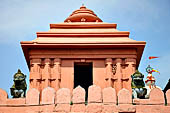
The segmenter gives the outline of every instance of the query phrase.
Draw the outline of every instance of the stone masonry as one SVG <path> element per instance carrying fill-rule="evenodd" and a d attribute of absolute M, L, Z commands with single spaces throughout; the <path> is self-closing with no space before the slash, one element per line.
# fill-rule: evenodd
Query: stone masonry
<path fill-rule="evenodd" d="M 55 89 L 48 87 L 42 90 L 42 101 L 40 101 L 40 94 L 38 90 L 36 89 L 30 89 L 27 93 L 26 98 L 22 98 L 12 99 L 7 98 L 7 94 L 4 90 L 0 89 L 0 113 L 62 113 L 115 113 L 169 113 L 170 109 L 170 90 L 167 91 L 166 94 L 167 103 L 165 103 L 165 98 L 163 93 L 160 89 L 156 88 L 151 91 L 149 99 L 132 99 L 131 93 L 126 89 L 121 89 L 116 97 L 116 94 L 115 89 L 110 87 L 104 88 L 102 91 L 99 86 L 93 85 L 89 87 L 88 92 L 89 93 L 87 102 L 85 102 L 85 91 L 80 85 L 71 92 L 70 89 L 66 88 L 62 88 L 55 92 Z"/>

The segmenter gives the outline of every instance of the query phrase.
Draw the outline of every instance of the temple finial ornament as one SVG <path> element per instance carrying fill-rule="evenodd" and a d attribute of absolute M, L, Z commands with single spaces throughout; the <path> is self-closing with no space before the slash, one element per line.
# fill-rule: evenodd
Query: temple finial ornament
<path fill-rule="evenodd" d="M 86 19 L 85 20 L 85 21 L 84 20 L 84 19 L 83 20 L 83 22 L 96 22 L 102 22 L 102 20 L 91 10 L 87 8 L 86 7 L 83 3 L 81 7 L 79 8 L 81 9 L 78 9 L 72 12 L 72 14 L 67 18 L 66 18 L 64 22 L 67 22 L 67 24 L 70 20 L 72 23 L 77 22 L 82 22 L 82 18 L 84 18 Z"/>
<path fill-rule="evenodd" d="M 154 69 L 149 65 L 148 66 L 146 69 L 147 74 L 148 73 L 147 77 L 145 81 L 146 85 L 149 86 L 150 90 L 151 88 L 155 88 L 156 87 L 155 83 L 155 79 L 152 75 L 153 72 L 158 72 L 158 73 L 160 72 Z"/>
<path fill-rule="evenodd" d="M 84 2 L 80 8 L 80 9 L 84 9 L 82 8 L 86 9 L 85 4 L 84 6 Z"/>
<path fill-rule="evenodd" d="M 16 98 L 25 97 L 27 86 L 26 82 L 25 78 L 26 80 L 26 75 L 23 74 L 19 68 L 18 71 L 18 72 L 14 74 L 14 80 L 13 78 L 14 83 L 12 87 L 10 89 L 11 95 L 14 97 L 12 98 Z"/>
<path fill-rule="evenodd" d="M 156 88 L 162 89 L 160 88 L 159 87 L 155 85 L 156 80 L 154 76 L 151 74 L 154 72 L 156 72 L 160 74 L 160 72 L 154 69 L 149 65 L 148 66 L 146 69 L 147 74 L 148 73 L 147 77 L 145 81 L 147 92 L 146 96 L 144 97 L 149 98 L 149 96 L 151 89 Z"/>

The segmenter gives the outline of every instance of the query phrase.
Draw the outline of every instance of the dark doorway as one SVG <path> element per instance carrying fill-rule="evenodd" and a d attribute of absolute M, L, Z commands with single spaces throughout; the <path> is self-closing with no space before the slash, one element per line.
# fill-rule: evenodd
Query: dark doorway
<path fill-rule="evenodd" d="M 88 87 L 93 84 L 93 80 L 92 69 L 92 63 L 75 63 L 74 66 L 74 88 L 78 86 L 79 85 L 85 89 L 86 93 L 86 99 L 87 101 L 88 93 Z"/>

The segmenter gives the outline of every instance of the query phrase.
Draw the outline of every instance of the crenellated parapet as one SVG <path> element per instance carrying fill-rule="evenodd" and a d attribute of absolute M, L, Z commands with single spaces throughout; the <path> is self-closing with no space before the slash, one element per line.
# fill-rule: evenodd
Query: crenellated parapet
<path fill-rule="evenodd" d="M 88 97 L 86 101 L 85 98 L 85 89 L 80 86 L 77 87 L 71 91 L 67 88 L 61 88 L 56 92 L 55 88 L 48 87 L 42 90 L 42 95 L 40 98 L 40 93 L 37 89 L 33 88 L 28 90 L 26 97 L 27 98 L 23 98 L 11 99 L 7 98 L 7 94 L 4 90 L 0 89 L 0 111 L 6 113 L 14 113 L 19 112 L 30 113 L 35 112 L 33 113 L 44 112 L 53 112 L 57 113 L 62 112 L 66 113 L 73 112 L 88 112 L 92 113 L 95 112 L 99 113 L 110 112 L 126 112 L 135 113 L 139 112 L 142 113 L 151 112 L 167 113 L 170 109 L 170 91 L 169 89 L 166 93 L 166 102 L 168 103 L 165 103 L 165 98 L 163 93 L 160 89 L 156 88 L 151 90 L 150 97 L 149 99 L 132 99 L 132 95 L 131 95 L 130 91 L 124 88 L 119 91 L 117 96 L 116 97 L 116 92 L 114 88 L 110 87 L 105 88 L 102 90 L 99 86 L 93 85 L 89 87 L 88 92 Z M 41 102 L 40 100 L 41 97 Z"/>

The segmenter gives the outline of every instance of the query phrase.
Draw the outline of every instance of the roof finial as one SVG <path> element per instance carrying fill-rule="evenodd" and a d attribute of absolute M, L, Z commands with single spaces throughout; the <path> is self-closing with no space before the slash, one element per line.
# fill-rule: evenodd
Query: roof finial
<path fill-rule="evenodd" d="M 84 6 L 84 2 L 80 8 L 81 9 L 86 9 L 85 4 Z"/>

